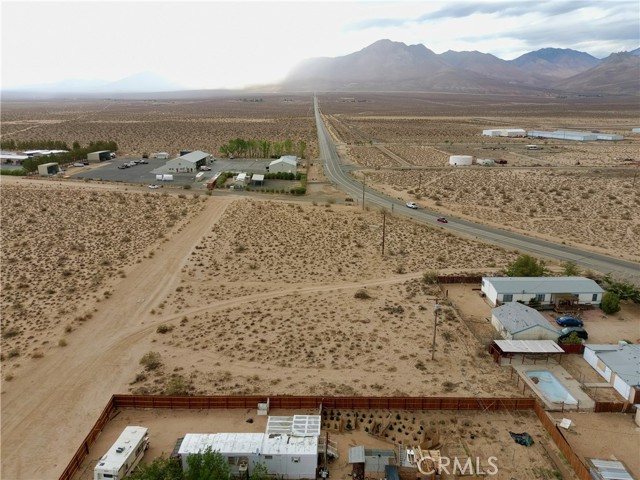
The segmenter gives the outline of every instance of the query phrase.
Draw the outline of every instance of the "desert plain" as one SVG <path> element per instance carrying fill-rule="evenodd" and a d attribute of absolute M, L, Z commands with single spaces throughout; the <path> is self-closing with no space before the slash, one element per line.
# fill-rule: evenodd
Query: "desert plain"
<path fill-rule="evenodd" d="M 261 95 L 259 102 L 239 98 L 163 101 L 8 102 L 2 109 L 3 137 L 18 140 L 51 139 L 83 143 L 99 139 L 116 140 L 121 157 L 191 148 L 213 152 L 232 137 L 305 141 L 310 162 L 308 195 L 301 198 L 169 188 L 149 192 L 144 185 L 3 176 L 0 184 L 2 288 L 2 435 L 3 439 L 2 478 L 57 478 L 112 393 L 520 396 L 509 372 L 493 363 L 483 344 L 465 322 L 461 298 L 446 297 L 444 289 L 424 281 L 425 274 L 493 274 L 517 257 L 518 252 L 456 236 L 435 225 L 425 225 L 385 211 L 385 254 L 381 252 L 383 212 L 351 205 L 323 178 L 310 96 Z M 320 106 L 345 162 L 387 194 L 442 212 L 635 261 L 640 260 L 640 179 L 636 182 L 640 136 L 628 133 L 640 121 L 634 105 L 617 99 L 506 98 L 440 95 L 363 94 L 353 99 L 334 94 L 320 97 Z M 624 134 L 625 141 L 590 144 L 547 141 L 538 152 L 524 149 L 529 139 L 498 139 L 481 136 L 482 129 L 502 126 L 536 129 L 577 128 Z M 446 166 L 449 154 L 467 154 L 508 161 L 506 166 L 458 168 Z M 615 318 L 640 328 L 637 310 L 625 305 Z M 433 361 L 431 347 L 435 302 L 441 303 Z M 526 466 L 517 478 L 545 478 L 543 471 Z"/>

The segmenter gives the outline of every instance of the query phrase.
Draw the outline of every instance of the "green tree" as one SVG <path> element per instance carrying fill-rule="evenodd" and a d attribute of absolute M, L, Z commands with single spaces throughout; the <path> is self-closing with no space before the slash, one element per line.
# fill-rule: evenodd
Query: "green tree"
<path fill-rule="evenodd" d="M 180 464 L 178 460 L 170 458 L 158 457 L 149 464 L 141 464 L 127 477 L 131 480 L 183 480 L 183 472 Z"/>
<path fill-rule="evenodd" d="M 292 153 L 293 149 L 293 143 L 291 139 L 286 139 L 283 144 L 284 151 L 287 155 Z"/>
<path fill-rule="evenodd" d="M 187 469 L 184 475 L 184 480 L 227 480 L 230 476 L 229 466 L 224 456 L 208 447 L 203 453 L 189 455 L 187 459 Z"/>
<path fill-rule="evenodd" d="M 306 157 L 305 156 L 307 146 L 305 142 L 301 140 L 298 142 L 297 149 L 297 156 L 302 159 Z"/>
<path fill-rule="evenodd" d="M 631 300 L 635 303 L 640 303 L 640 290 L 634 285 L 630 283 L 620 281 L 616 281 L 612 279 L 610 275 L 605 275 L 603 279 L 606 284 L 606 290 L 614 293 L 622 300 Z"/>
<path fill-rule="evenodd" d="M 566 262 L 562 262 L 563 274 L 565 276 L 579 276 L 581 272 L 579 268 L 575 262 L 571 261 L 564 261 Z"/>
<path fill-rule="evenodd" d="M 528 255 L 521 255 L 513 262 L 505 267 L 503 272 L 506 276 L 513 277 L 529 277 L 544 276 L 548 273 L 545 262 Z"/>
<path fill-rule="evenodd" d="M 266 480 L 269 478 L 268 471 L 265 465 L 260 463 L 259 463 L 254 466 L 254 467 L 249 478 L 249 480 Z"/>
<path fill-rule="evenodd" d="M 620 309 L 620 297 L 615 293 L 610 291 L 606 291 L 603 296 L 600 307 L 604 313 L 609 314 L 617 313 Z"/>

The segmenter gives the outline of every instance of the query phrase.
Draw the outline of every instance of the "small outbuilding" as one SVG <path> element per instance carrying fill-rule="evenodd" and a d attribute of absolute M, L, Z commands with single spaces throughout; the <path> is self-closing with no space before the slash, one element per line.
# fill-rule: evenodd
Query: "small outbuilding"
<path fill-rule="evenodd" d="M 481 283 L 481 291 L 493 305 L 517 301 L 528 303 L 533 300 L 541 305 L 558 305 L 569 300 L 580 306 L 599 306 L 601 301 L 604 290 L 593 280 L 583 277 L 565 276 L 563 277 L 483 277 Z"/>
<path fill-rule="evenodd" d="M 267 168 L 270 173 L 291 173 L 296 174 L 297 168 L 297 156 L 283 156 L 278 159 L 271 162 Z"/>
<path fill-rule="evenodd" d="M 105 150 L 101 151 L 91 152 L 87 154 L 87 161 L 91 163 L 98 163 L 104 161 L 110 160 L 112 158 L 111 155 L 111 151 L 107 150 Z"/>
<path fill-rule="evenodd" d="M 559 331 L 552 327 L 548 320 L 536 310 L 532 308 L 517 302 L 510 302 L 496 308 L 492 309 L 492 316 L 491 323 L 503 338 L 510 340 L 557 340 L 559 335 Z"/>
<path fill-rule="evenodd" d="M 586 344 L 583 356 L 586 362 L 590 365 L 608 382 L 613 385 L 614 389 L 627 401 L 635 404 L 640 403 L 640 345 L 630 344 L 622 341 L 617 344 Z"/>
<path fill-rule="evenodd" d="M 587 458 L 586 460 L 586 464 L 592 479 L 597 480 L 635 480 L 635 478 L 627 467 L 622 461 L 616 460 L 610 460 Z"/>
<path fill-rule="evenodd" d="M 54 162 L 49 163 L 45 163 L 38 166 L 38 174 L 41 176 L 49 176 L 58 174 L 61 170 L 59 164 Z"/>
<path fill-rule="evenodd" d="M 482 134 L 485 136 L 508 137 L 522 137 L 526 136 L 527 132 L 523 129 L 517 128 L 502 128 L 500 129 L 491 129 L 483 130 Z"/>

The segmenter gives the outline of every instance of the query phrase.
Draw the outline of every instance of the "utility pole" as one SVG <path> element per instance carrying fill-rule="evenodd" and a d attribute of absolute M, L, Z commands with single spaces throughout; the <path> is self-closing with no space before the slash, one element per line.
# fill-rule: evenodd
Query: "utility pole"
<path fill-rule="evenodd" d="M 364 173 L 363 172 L 363 176 L 362 195 L 362 206 L 363 212 L 365 209 L 365 187 L 366 177 Z"/>
<path fill-rule="evenodd" d="M 432 356 L 431 360 L 435 360 L 436 335 L 437 324 L 438 316 L 438 311 L 439 313 L 441 307 L 437 302 L 434 306 L 434 329 L 433 333 L 432 352 Z"/>
<path fill-rule="evenodd" d="M 382 255 L 384 258 L 385 242 L 386 220 L 386 210 L 383 210 L 383 220 L 382 239 Z"/>

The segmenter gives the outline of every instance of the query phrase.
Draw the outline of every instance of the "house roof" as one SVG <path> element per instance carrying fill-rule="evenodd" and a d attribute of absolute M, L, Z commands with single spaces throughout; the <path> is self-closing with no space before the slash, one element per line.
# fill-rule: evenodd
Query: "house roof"
<path fill-rule="evenodd" d="M 297 166 L 297 162 L 296 157 L 292 156 L 284 156 L 270 162 L 269 166 L 276 165 L 281 163 L 285 163 L 293 166 Z"/>
<path fill-rule="evenodd" d="M 550 324 L 539 312 L 532 308 L 517 302 L 510 302 L 498 307 L 492 309 L 492 313 L 510 334 L 514 334 L 536 327 L 540 327 L 553 332 L 559 334 L 558 330 L 552 328 Z"/>
<path fill-rule="evenodd" d="M 348 454 L 349 458 L 348 463 L 352 464 L 355 463 L 365 463 L 365 450 L 364 445 L 358 445 L 360 446 L 351 447 Z"/>
<path fill-rule="evenodd" d="M 525 353 L 529 354 L 534 353 L 564 353 L 564 350 L 555 342 L 551 340 L 495 340 L 494 343 L 505 353 Z"/>
<path fill-rule="evenodd" d="M 209 157 L 209 154 L 201 151 L 194 151 L 176 158 L 177 159 L 186 160 L 184 161 L 190 162 L 195 164 L 197 162 L 201 160 L 205 159 Z"/>
<path fill-rule="evenodd" d="M 592 474 L 595 473 L 598 475 L 597 479 L 608 480 L 634 480 L 634 477 L 629 472 L 626 467 L 621 461 L 615 460 L 608 460 L 594 459 L 587 459 L 587 463 Z"/>
<path fill-rule="evenodd" d="M 520 293 L 535 294 L 549 294 L 570 293 L 574 294 L 585 293 L 602 293 L 605 291 L 594 281 L 584 277 L 568 277 L 483 277 L 483 282 L 488 282 L 493 285 L 498 294 L 516 294 Z"/>
<path fill-rule="evenodd" d="M 640 345 L 636 344 L 604 345 L 590 344 L 586 344 L 585 347 L 595 352 L 597 357 L 618 377 L 622 378 L 627 384 L 633 387 L 640 387 Z"/>

